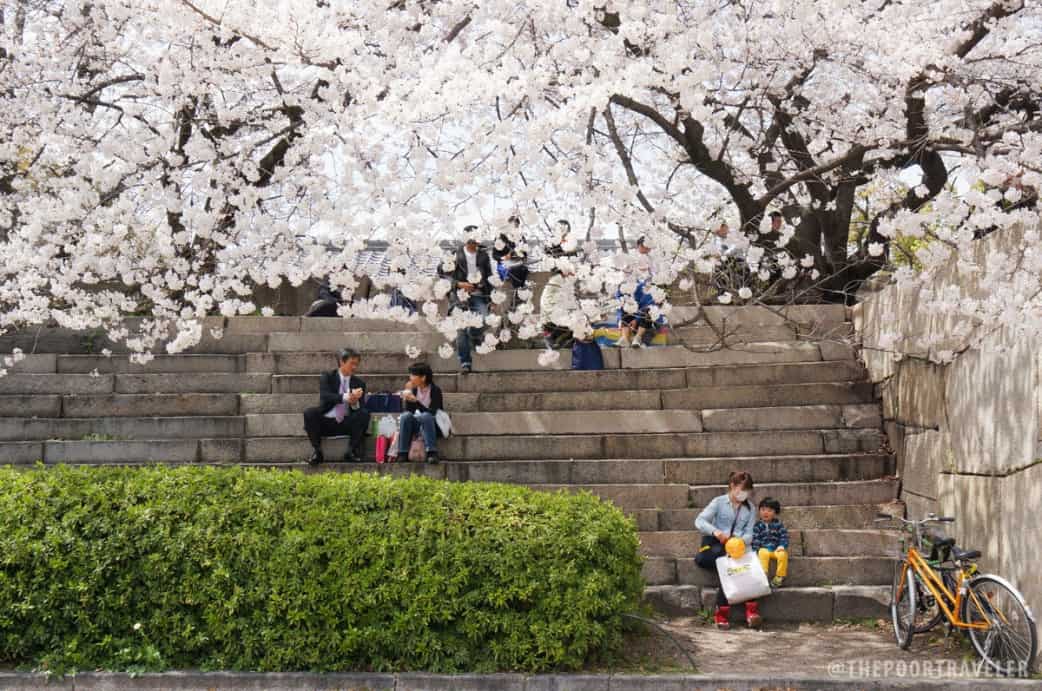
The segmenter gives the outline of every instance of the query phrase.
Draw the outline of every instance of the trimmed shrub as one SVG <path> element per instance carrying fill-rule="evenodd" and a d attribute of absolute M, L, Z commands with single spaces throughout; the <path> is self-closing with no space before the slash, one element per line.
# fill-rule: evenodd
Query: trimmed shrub
<path fill-rule="evenodd" d="M 179 668 L 246 670 L 430 670 L 435 672 L 576 669 L 593 655 L 615 651 L 621 642 L 623 613 L 636 610 L 642 590 L 636 525 L 613 506 L 588 494 L 541 493 L 517 486 L 336 473 L 315 475 L 255 469 L 157 466 L 145 468 L 0 469 L 0 660 L 62 672 L 77 669 L 145 670 Z"/>

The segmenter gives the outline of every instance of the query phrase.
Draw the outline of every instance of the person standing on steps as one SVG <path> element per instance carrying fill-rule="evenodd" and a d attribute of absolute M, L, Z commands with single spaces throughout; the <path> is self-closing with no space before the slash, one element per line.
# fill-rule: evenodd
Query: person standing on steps
<path fill-rule="evenodd" d="M 437 412 L 444 409 L 442 390 L 434 382 L 432 368 L 426 363 L 414 363 L 409 368 L 409 380 L 401 395 L 407 411 L 401 415 L 399 423 L 397 458 L 400 463 L 408 460 L 409 448 L 413 438 L 419 432 L 422 436 L 426 454 L 425 459 L 427 463 L 434 464 L 438 463 L 437 440 L 442 434 L 436 422 Z"/>
<path fill-rule="evenodd" d="M 702 534 L 701 546 L 695 560 L 698 566 L 716 574 L 716 560 L 725 554 L 725 544 L 730 537 L 740 537 L 748 545 L 752 540 L 757 514 L 749 498 L 753 489 L 753 479 L 750 473 L 743 471 L 732 471 L 728 479 L 728 492 L 713 499 L 702 511 L 695 520 L 695 526 Z M 728 630 L 730 607 L 722 588 L 718 588 L 716 609 L 714 619 L 716 627 Z M 751 600 L 745 603 L 746 622 L 751 627 L 759 626 L 762 622 L 757 601 Z"/>
<path fill-rule="evenodd" d="M 458 249 L 455 255 L 455 265 L 448 277 L 451 282 L 451 289 L 449 293 L 450 314 L 456 311 L 469 311 L 484 318 L 489 314 L 491 291 L 489 279 L 493 271 L 489 254 L 480 247 L 477 237 L 477 226 L 469 225 L 464 228 L 464 243 Z M 460 329 L 457 338 L 457 351 L 462 374 L 468 374 L 472 368 L 472 350 L 483 334 L 483 326 Z"/>
<path fill-rule="evenodd" d="M 365 382 L 354 374 L 362 358 L 358 352 L 348 348 L 340 351 L 338 355 L 338 368 L 321 374 L 319 390 L 319 405 L 305 410 L 303 415 L 305 431 L 313 448 L 313 453 L 308 461 L 309 465 L 318 465 L 324 461 L 321 445 L 322 436 L 348 436 L 348 446 L 343 462 L 360 462 L 362 458 L 364 439 L 370 420 L 370 413 L 363 405 L 366 389 Z"/>

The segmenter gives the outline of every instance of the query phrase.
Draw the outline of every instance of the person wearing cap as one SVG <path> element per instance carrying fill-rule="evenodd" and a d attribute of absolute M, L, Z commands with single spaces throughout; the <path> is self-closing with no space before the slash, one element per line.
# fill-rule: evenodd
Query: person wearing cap
<path fill-rule="evenodd" d="M 464 242 L 456 251 L 454 269 L 446 275 L 451 280 L 451 290 L 449 294 L 450 314 L 454 311 L 463 310 L 474 312 L 484 317 L 489 314 L 491 287 L 489 279 L 493 271 L 489 254 L 478 244 L 478 226 L 470 225 L 464 227 Z M 457 336 L 457 351 L 462 373 L 467 374 L 472 370 L 472 351 L 476 342 L 480 341 L 483 333 L 483 327 L 474 327 L 460 330 Z M 466 294 L 466 298 L 460 298 L 460 290 Z"/>

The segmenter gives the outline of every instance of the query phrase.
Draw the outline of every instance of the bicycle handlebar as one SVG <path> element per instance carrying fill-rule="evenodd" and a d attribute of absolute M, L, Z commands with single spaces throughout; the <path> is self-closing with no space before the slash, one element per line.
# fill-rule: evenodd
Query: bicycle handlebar
<path fill-rule="evenodd" d="M 939 517 L 934 514 L 928 514 L 926 518 L 918 520 L 908 519 L 883 513 L 878 513 L 875 522 L 891 521 L 895 520 L 909 526 L 922 525 L 929 523 L 951 523 L 955 522 L 955 517 Z"/>

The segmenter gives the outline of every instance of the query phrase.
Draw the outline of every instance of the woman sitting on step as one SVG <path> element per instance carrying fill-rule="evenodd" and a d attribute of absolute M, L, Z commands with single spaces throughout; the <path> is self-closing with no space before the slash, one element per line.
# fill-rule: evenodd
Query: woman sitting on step
<path fill-rule="evenodd" d="M 414 363 L 409 368 L 409 379 L 401 397 L 407 410 L 400 417 L 398 437 L 398 462 L 408 461 L 409 448 L 415 434 L 422 434 L 426 456 L 426 463 L 438 463 L 437 438 L 443 435 L 436 422 L 436 414 L 444 408 L 442 391 L 433 381 L 433 371 L 427 363 Z"/>
<path fill-rule="evenodd" d="M 725 555 L 725 544 L 730 537 L 741 537 L 746 543 L 751 545 L 757 513 L 749 498 L 753 488 L 753 477 L 746 471 L 732 471 L 728 479 L 728 492 L 713 499 L 696 518 L 695 525 L 702 534 L 701 546 L 695 558 L 697 566 L 717 574 L 716 560 Z M 716 612 L 714 618 L 717 628 L 728 629 L 730 608 L 722 588 L 718 588 Z M 762 623 L 757 601 L 751 600 L 744 603 L 747 625 L 754 628 Z"/>

